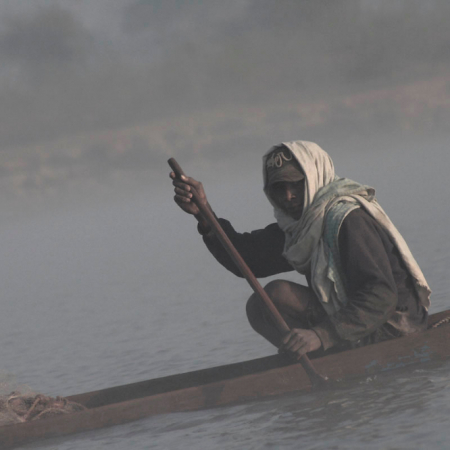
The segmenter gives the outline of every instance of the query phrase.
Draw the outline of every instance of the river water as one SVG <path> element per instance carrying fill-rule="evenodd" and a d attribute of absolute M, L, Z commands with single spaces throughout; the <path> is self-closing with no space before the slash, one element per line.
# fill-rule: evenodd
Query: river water
<path fill-rule="evenodd" d="M 0 319 L 0 388 L 3 394 L 13 389 L 29 389 L 49 395 L 69 395 L 269 355 L 275 350 L 251 330 L 245 318 L 245 300 L 250 293 L 246 283 L 223 270 L 204 249 L 190 217 L 180 214 L 172 204 L 170 191 L 166 197 L 147 193 L 98 205 L 63 209 L 4 222 L 0 229 L 2 304 Z M 450 363 L 397 372 L 344 385 L 338 390 L 289 395 L 241 405 L 202 411 L 158 416 L 115 427 L 32 444 L 23 448 L 70 450 L 95 449 L 269 449 L 447 449 L 450 423 Z M 440 198 L 431 200 L 417 214 L 417 200 L 411 190 L 390 190 L 382 186 L 380 190 L 391 216 L 409 243 L 433 290 L 432 312 L 448 309 L 450 250 L 448 205 L 442 208 Z M 258 215 L 241 214 L 245 209 L 245 198 L 237 201 L 241 206 L 234 210 L 230 198 L 244 187 L 219 182 L 216 190 L 212 189 L 213 203 L 220 200 L 222 210 L 241 219 L 241 229 L 256 221 Z M 261 195 L 252 205 L 270 221 L 270 211 Z M 431 190 L 422 194 L 429 199 Z M 255 194 L 250 187 L 245 194 Z"/>

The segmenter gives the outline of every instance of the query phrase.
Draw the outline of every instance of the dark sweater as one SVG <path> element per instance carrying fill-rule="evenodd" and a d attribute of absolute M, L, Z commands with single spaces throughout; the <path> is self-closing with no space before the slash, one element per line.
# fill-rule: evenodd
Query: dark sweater
<path fill-rule="evenodd" d="M 344 282 L 349 301 L 343 308 L 333 315 L 327 317 L 318 325 L 312 329 L 320 336 L 324 350 L 344 342 L 354 343 L 370 336 L 382 326 L 389 326 L 386 322 L 397 312 L 407 312 L 408 318 L 421 328 L 426 327 L 426 312 L 419 304 L 410 277 L 403 264 L 396 249 L 385 232 L 371 216 L 361 209 L 356 209 L 349 213 L 342 223 L 338 238 L 340 258 L 345 278 Z M 237 233 L 227 220 L 219 219 L 221 226 L 256 277 L 264 277 L 294 270 L 282 255 L 284 244 L 284 233 L 275 222 L 265 228 L 247 233 Z M 219 242 L 211 232 L 202 237 L 209 250 L 222 265 L 238 276 L 242 276 L 237 268 Z M 402 330 L 393 330 L 388 331 L 394 337 L 402 334 Z M 311 277 L 306 274 L 308 285 Z"/>

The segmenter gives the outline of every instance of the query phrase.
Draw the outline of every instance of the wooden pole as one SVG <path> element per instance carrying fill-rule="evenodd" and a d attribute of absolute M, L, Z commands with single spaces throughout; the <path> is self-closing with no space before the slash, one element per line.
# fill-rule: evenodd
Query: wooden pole
<path fill-rule="evenodd" d="M 199 209 L 202 216 L 209 225 L 214 233 L 248 282 L 254 291 L 266 305 L 272 316 L 279 331 L 283 336 L 291 330 L 275 306 L 272 301 L 250 269 L 236 249 L 224 231 L 211 210 L 199 201 L 197 192 L 192 188 L 193 200 Z M 314 386 L 324 383 L 328 379 L 316 371 L 307 355 L 302 355 L 300 362 L 305 370 Z M 185 174 L 174 158 L 169 158 L 168 163 L 178 178 Z"/>

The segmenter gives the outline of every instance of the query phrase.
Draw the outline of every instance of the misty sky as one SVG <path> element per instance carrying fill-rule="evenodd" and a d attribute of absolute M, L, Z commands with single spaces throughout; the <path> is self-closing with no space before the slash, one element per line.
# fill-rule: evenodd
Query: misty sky
<path fill-rule="evenodd" d="M 357 153 L 383 151 L 364 142 L 376 142 L 379 137 L 393 140 L 446 137 L 450 116 L 450 3 L 446 0 L 321 0 L 276 0 L 26 0 L 3 0 L 0 5 L 0 184 L 3 194 L 22 197 L 32 193 L 55 196 L 62 188 L 82 186 L 93 191 L 117 180 L 149 179 L 167 171 L 166 158 L 174 156 L 187 167 L 219 168 L 245 166 L 254 160 L 259 174 L 260 155 L 271 145 L 286 140 L 302 139 L 316 141 L 331 153 L 334 147 Z"/>

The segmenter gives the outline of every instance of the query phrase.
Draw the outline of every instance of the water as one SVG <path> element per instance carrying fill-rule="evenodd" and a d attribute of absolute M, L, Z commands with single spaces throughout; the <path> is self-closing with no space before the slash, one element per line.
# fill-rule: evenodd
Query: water
<path fill-rule="evenodd" d="M 56 211 L 6 223 L 0 229 L 2 304 L 0 320 L 0 381 L 2 389 L 23 385 L 48 395 L 68 395 L 272 354 L 275 350 L 249 329 L 243 308 L 250 291 L 245 282 L 221 269 L 203 247 L 191 219 L 180 215 L 170 201 L 170 194 L 160 199 L 147 193 L 116 202 Z M 346 385 L 337 390 L 281 397 L 235 406 L 197 412 L 179 413 L 150 418 L 125 425 L 29 445 L 23 448 L 70 450 L 97 449 L 241 449 L 397 449 L 424 448 L 445 449 L 450 423 L 450 363 L 390 374 Z M 412 215 L 403 201 L 399 212 L 394 206 L 403 198 L 414 203 L 404 191 L 387 198 L 387 209 L 411 246 L 434 291 L 432 313 L 448 308 L 450 248 L 447 229 L 448 209 L 432 208 L 432 219 Z"/>

